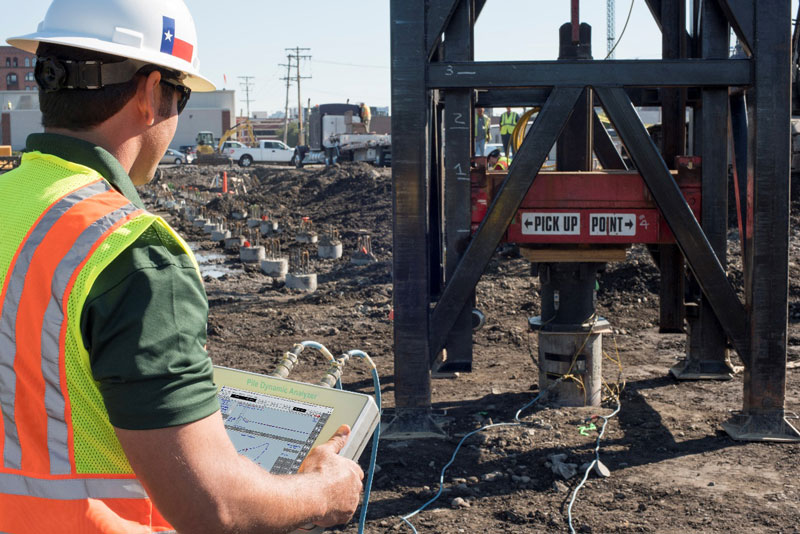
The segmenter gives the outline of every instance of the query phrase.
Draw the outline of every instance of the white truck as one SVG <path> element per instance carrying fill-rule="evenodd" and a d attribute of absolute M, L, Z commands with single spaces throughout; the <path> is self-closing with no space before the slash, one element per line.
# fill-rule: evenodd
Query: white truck
<path fill-rule="evenodd" d="M 290 164 L 294 164 L 294 158 L 295 150 L 289 147 L 281 141 L 275 140 L 260 140 L 257 147 L 235 147 L 223 148 L 222 154 L 243 167 L 248 167 L 255 163 L 267 163 Z"/>
<path fill-rule="evenodd" d="M 391 161 L 391 135 L 367 132 L 359 116 L 360 106 L 349 104 L 323 104 L 312 108 L 309 120 L 308 145 L 297 147 L 295 163 L 298 167 L 319 162 L 328 165 L 341 161 L 363 161 L 380 166 L 389 165 Z"/>

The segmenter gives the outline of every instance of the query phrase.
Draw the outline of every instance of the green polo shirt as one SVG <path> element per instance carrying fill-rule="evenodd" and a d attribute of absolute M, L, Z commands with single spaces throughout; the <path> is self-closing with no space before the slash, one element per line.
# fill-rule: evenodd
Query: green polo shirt
<path fill-rule="evenodd" d="M 213 378 L 213 365 L 205 350 L 208 303 L 202 282 L 190 258 L 158 225 L 153 225 L 111 263 L 97 278 L 90 291 L 81 316 L 81 330 L 85 346 L 89 353 L 93 376 L 98 383 L 112 424 L 116 427 L 135 430 L 161 428 L 192 422 L 204 418 L 219 409 Z M 41 152 L 94 169 L 135 206 L 143 209 L 143 204 L 130 178 L 117 160 L 106 150 L 79 139 L 55 134 L 33 134 L 27 138 L 27 149 Z"/>

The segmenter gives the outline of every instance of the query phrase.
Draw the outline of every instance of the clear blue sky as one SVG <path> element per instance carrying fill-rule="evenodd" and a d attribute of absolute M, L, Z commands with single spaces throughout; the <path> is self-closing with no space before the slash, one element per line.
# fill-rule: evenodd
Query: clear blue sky
<path fill-rule="evenodd" d="M 303 104 L 311 97 L 312 104 L 350 100 L 354 102 L 365 101 L 372 106 L 388 106 L 390 102 L 390 69 L 389 0 L 340 0 L 334 3 L 315 0 L 240 0 L 233 2 L 186 0 L 194 16 L 198 31 L 201 69 L 219 88 L 237 89 L 238 109 L 245 109 L 244 92 L 240 88 L 238 76 L 254 76 L 250 111 L 276 111 L 284 108 L 285 84 L 280 78 L 285 76 L 286 48 L 297 46 L 311 48 L 312 59 L 301 64 L 302 73 L 313 77 L 302 82 Z M 566 0 L 489 0 L 476 26 L 476 60 L 556 59 L 558 52 L 558 27 L 570 18 L 570 2 Z M 643 0 L 634 0 L 630 23 L 616 51 L 616 58 L 657 58 L 661 56 L 660 34 Z M 0 35 L 3 41 L 8 37 L 33 31 L 46 12 L 50 0 L 26 0 L 24 9 L 14 9 L 14 15 L 0 18 Z M 606 51 L 606 2 L 602 0 L 583 0 L 581 7 L 581 20 L 593 26 L 593 56 L 603 58 Z M 616 0 L 616 31 L 619 36 L 631 6 L 631 0 Z M 290 107 L 297 106 L 296 86 L 291 86 Z"/>

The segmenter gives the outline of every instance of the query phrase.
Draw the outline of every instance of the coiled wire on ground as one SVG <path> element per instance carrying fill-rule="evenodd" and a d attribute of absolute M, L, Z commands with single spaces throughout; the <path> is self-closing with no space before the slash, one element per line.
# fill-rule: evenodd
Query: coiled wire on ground
<path fill-rule="evenodd" d="M 536 403 L 557 384 L 561 382 L 564 378 L 559 378 L 542 391 L 531 401 L 517 411 L 514 418 L 516 422 L 495 423 L 483 426 L 464 435 L 457 445 L 450 459 L 440 472 L 439 484 L 439 488 L 436 494 L 429 500 L 414 511 L 400 518 L 406 523 L 415 534 L 418 534 L 416 529 L 409 519 L 423 511 L 431 504 L 438 500 L 442 493 L 444 488 L 444 480 L 445 472 L 454 461 L 463 443 L 470 437 L 480 432 L 493 428 L 505 426 L 508 427 L 526 426 L 528 424 L 520 419 L 520 414 L 525 410 L 532 406 Z"/>
<path fill-rule="evenodd" d="M 570 366 L 567 372 L 560 376 L 528 403 L 519 409 L 515 414 L 513 423 L 496 423 L 484 426 L 468 433 L 460 440 L 450 459 L 440 472 L 439 487 L 437 494 L 414 511 L 402 517 L 401 520 L 407 524 L 415 534 L 419 534 L 409 519 L 423 511 L 440 497 L 444 488 L 444 476 L 447 469 L 454 461 L 463 443 L 473 435 L 491 428 L 503 426 L 524 426 L 528 424 L 520 419 L 520 414 L 535 404 L 547 393 L 563 380 L 576 380 L 572 372 L 579 356 L 592 333 L 591 327 L 589 333 L 573 356 Z M 620 386 L 622 370 L 621 358 L 614 337 L 616 360 L 604 352 L 605 357 L 616 364 L 619 370 L 618 382 L 612 386 L 604 383 L 612 399 L 617 401 L 616 409 L 607 416 L 597 416 L 604 421 L 597 439 L 595 449 L 595 458 L 586 470 L 583 479 L 573 492 L 568 511 L 570 534 L 575 534 L 572 522 L 572 509 L 579 491 L 583 486 L 588 478 L 589 473 L 599 461 L 599 454 L 600 442 L 604 434 L 608 420 L 617 415 L 621 408 L 620 396 L 625 384 L 624 378 Z M 594 313 L 591 318 L 593 322 L 593 328 L 598 318 Z M 578 380 L 580 386 L 584 386 L 582 380 Z"/>

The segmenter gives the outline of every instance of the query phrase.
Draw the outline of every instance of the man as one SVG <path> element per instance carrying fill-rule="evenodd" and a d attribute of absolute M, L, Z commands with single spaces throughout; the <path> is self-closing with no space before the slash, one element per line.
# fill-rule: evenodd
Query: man
<path fill-rule="evenodd" d="M 362 123 L 364 124 L 366 133 L 369 133 L 370 124 L 371 120 L 371 110 L 364 102 L 360 102 L 360 115 Z"/>
<path fill-rule="evenodd" d="M 493 149 L 487 156 L 487 164 L 486 166 L 487 170 L 508 170 L 509 162 L 508 158 L 504 156 L 501 157 L 501 153 L 499 149 Z"/>
<path fill-rule="evenodd" d="M 474 135 L 475 141 L 475 156 L 483 156 L 485 151 L 485 143 L 491 138 L 490 129 L 490 118 L 484 114 L 484 108 L 478 107 L 476 111 Z"/>
<path fill-rule="evenodd" d="M 350 519 L 358 503 L 363 474 L 357 464 L 338 455 L 350 432 L 344 425 L 329 442 L 310 452 L 297 475 L 274 476 L 237 454 L 222 424 L 210 363 L 204 348 L 208 304 L 192 252 L 164 221 L 144 210 L 134 186 L 148 183 L 174 134 L 179 116 L 191 92 L 213 90 L 213 85 L 199 74 L 194 22 L 182 0 L 54 0 L 36 33 L 8 40 L 9 44 L 38 54 L 36 73 L 45 133 L 31 136 L 20 168 L 0 176 L 0 513 L 0 531 L 21 534 L 47 532 L 125 533 L 130 532 L 287 532 L 310 521 L 326 527 Z"/>
<path fill-rule="evenodd" d="M 517 112 L 512 112 L 510 107 L 506 107 L 506 111 L 501 115 L 500 124 L 500 132 L 505 156 L 510 158 L 511 154 L 510 150 L 514 148 L 510 146 L 511 137 L 519 119 Z"/>

